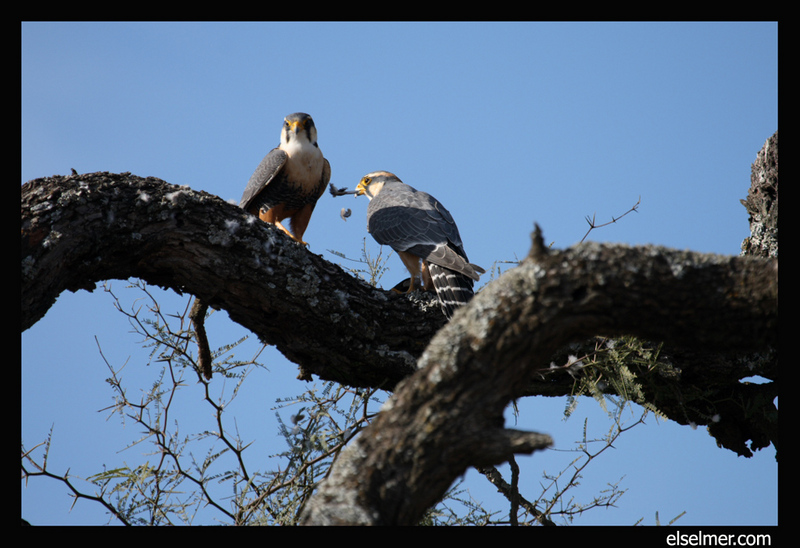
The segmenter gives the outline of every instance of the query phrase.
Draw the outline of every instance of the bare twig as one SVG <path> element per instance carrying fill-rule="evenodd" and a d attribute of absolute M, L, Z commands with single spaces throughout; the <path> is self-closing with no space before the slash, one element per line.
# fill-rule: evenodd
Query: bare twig
<path fill-rule="evenodd" d="M 595 213 L 590 219 L 587 215 L 586 220 L 590 227 L 589 229 L 580 242 L 582 243 L 586 238 L 592 230 L 606 226 L 615 223 L 620 219 L 632 212 L 638 212 L 638 208 L 641 202 L 641 198 L 640 196 L 636 203 L 627 211 L 621 215 L 617 217 L 612 217 L 612 220 L 602 224 L 596 224 Z"/>

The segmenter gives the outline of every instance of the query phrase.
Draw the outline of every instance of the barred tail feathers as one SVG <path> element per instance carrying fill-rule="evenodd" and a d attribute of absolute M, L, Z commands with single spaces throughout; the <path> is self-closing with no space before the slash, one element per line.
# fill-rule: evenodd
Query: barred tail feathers
<path fill-rule="evenodd" d="M 445 315 L 449 320 L 457 308 L 468 303 L 474 294 L 473 287 L 474 282 L 471 278 L 463 274 L 440 266 L 429 262 L 428 267 L 432 282 L 438 296 L 442 310 Z"/>

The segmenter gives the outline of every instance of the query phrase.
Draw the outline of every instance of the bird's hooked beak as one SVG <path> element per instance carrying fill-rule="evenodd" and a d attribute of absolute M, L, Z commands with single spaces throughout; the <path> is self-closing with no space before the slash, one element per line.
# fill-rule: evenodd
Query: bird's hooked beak
<path fill-rule="evenodd" d="M 303 131 L 304 127 L 304 122 L 301 120 L 285 120 L 284 129 L 283 129 L 286 141 L 290 139 L 290 135 L 297 137 Z"/>
<path fill-rule="evenodd" d="M 296 134 L 297 134 L 299 130 L 303 129 L 304 125 L 302 120 L 287 120 L 286 122 L 287 126 L 287 130 L 291 131 Z"/>
<path fill-rule="evenodd" d="M 306 115 L 295 114 L 285 117 L 281 134 L 281 142 L 285 144 L 297 140 L 301 140 L 301 136 L 305 135 L 308 141 L 315 145 L 317 137 L 315 127 L 313 121 L 310 116 Z"/>
<path fill-rule="evenodd" d="M 363 195 L 367 195 L 367 189 L 368 183 L 366 179 L 367 178 L 362 178 L 360 182 L 358 184 L 356 188 L 354 193 L 355 197 L 357 197 Z"/>
<path fill-rule="evenodd" d="M 379 178 L 377 179 L 371 175 L 364 176 L 357 185 L 355 192 L 356 197 L 362 195 L 366 195 L 371 200 L 377 196 L 377 195 L 382 189 L 384 185 L 384 181 Z"/>

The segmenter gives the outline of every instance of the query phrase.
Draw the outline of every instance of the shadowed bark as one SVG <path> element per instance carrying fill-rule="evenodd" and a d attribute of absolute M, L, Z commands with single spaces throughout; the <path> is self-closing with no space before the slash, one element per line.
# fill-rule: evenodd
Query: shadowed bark
<path fill-rule="evenodd" d="M 290 240 L 283 233 L 214 196 L 152 178 L 142 178 L 129 174 L 96 173 L 38 179 L 22 186 L 22 331 L 40 319 L 63 291 L 93 290 L 97 281 L 138 277 L 149 283 L 200 297 L 205 304 L 225 310 L 234 321 L 246 327 L 301 367 L 301 378 L 313 375 L 355 386 L 381 386 L 389 389 L 415 369 L 415 360 L 445 319 L 439 311 L 370 286 Z"/>

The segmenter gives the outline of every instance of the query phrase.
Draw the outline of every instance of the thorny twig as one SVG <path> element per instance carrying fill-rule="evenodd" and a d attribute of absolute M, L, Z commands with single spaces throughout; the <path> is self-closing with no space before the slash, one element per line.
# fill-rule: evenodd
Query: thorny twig
<path fill-rule="evenodd" d="M 595 213 L 590 219 L 587 215 L 586 220 L 590 227 L 587 232 L 581 240 L 580 243 L 582 243 L 593 229 L 603 227 L 615 223 L 620 219 L 630 213 L 635 211 L 638 212 L 638 207 L 641 201 L 641 197 L 640 196 L 636 203 L 627 211 L 618 217 L 612 217 L 612 220 L 608 222 L 599 225 L 595 224 Z"/>

